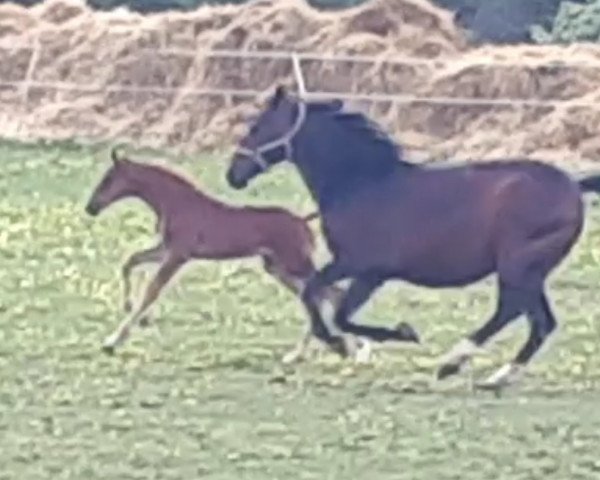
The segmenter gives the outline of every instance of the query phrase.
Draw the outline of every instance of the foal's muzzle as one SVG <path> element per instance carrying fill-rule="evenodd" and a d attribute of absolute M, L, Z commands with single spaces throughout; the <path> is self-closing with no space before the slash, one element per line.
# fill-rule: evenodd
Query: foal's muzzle
<path fill-rule="evenodd" d="M 90 202 L 86 205 L 85 210 L 85 212 L 89 215 L 93 217 L 98 215 L 100 211 L 100 209 L 98 205 L 92 202 Z"/>

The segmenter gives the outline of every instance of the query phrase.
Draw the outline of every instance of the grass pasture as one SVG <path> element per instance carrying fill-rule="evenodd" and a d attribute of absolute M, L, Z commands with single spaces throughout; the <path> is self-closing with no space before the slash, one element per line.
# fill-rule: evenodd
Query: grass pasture
<path fill-rule="evenodd" d="M 550 345 L 532 366 L 523 384 L 499 397 L 466 391 L 467 374 L 437 386 L 431 383 L 437 355 L 489 315 L 495 300 L 491 280 L 466 289 L 432 291 L 394 283 L 382 290 L 360 314 L 364 322 L 396 323 L 401 318 L 414 324 L 426 343 L 421 347 L 378 346 L 372 364 L 356 366 L 325 353 L 295 367 L 283 368 L 278 361 L 300 334 L 305 320 L 298 302 L 259 269 L 258 261 L 192 264 L 164 296 L 153 313 L 154 326 L 135 332 L 130 342 L 112 358 L 102 355 L 99 345 L 120 319 L 121 289 L 118 273 L 124 255 L 151 242 L 154 223 L 148 211 L 135 201 L 123 202 L 96 219 L 86 218 L 82 207 L 106 164 L 106 149 L 68 145 L 27 145 L 0 143 L 0 479 L 104 479 L 217 480 L 334 479 L 476 479 L 597 479 L 600 475 L 600 305 L 600 210 L 590 195 L 586 230 L 575 250 L 552 277 L 551 296 L 561 326 Z M 246 192 L 229 192 L 223 179 L 223 164 L 216 158 L 182 158 L 176 166 L 194 175 L 201 188 L 231 202 L 282 204 L 305 214 L 312 207 L 297 176 L 284 169 L 258 181 Z M 514 354 L 526 331 L 521 320 L 506 331 L 474 365 L 476 376 L 483 376 Z"/>

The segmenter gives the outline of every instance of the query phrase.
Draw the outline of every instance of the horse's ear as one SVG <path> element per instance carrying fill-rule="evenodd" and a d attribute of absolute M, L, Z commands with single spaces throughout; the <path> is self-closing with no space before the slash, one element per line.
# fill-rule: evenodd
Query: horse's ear
<path fill-rule="evenodd" d="M 338 112 L 342 110 L 344 106 L 344 104 L 343 100 L 339 99 L 335 99 L 331 101 L 331 106 L 334 111 Z"/>
<path fill-rule="evenodd" d="M 272 107 L 276 107 L 287 95 L 287 90 L 285 86 L 281 84 L 279 84 L 276 88 L 273 96 L 270 103 Z"/>

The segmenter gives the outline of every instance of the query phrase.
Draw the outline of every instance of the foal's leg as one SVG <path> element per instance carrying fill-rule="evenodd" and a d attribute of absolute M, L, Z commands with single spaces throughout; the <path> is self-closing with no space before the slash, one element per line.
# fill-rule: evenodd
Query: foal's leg
<path fill-rule="evenodd" d="M 123 292 L 123 307 L 126 313 L 130 313 L 132 308 L 131 293 L 131 275 L 134 268 L 145 263 L 155 263 L 161 261 L 165 253 L 164 247 L 161 244 L 152 248 L 133 253 L 123 265 L 122 270 Z"/>
<path fill-rule="evenodd" d="M 287 275 L 278 263 L 269 255 L 262 255 L 263 267 L 267 273 L 279 281 L 290 291 L 295 295 L 300 295 L 304 286 L 303 282 L 299 279 L 295 278 L 291 275 Z M 303 357 L 310 343 L 311 335 L 310 324 L 304 331 L 298 342 L 294 348 L 283 356 L 282 362 L 287 364 L 295 362 Z"/>
<path fill-rule="evenodd" d="M 370 338 L 379 342 L 383 342 L 393 340 L 419 343 L 419 338 L 412 326 L 402 321 L 396 328 L 392 329 L 384 327 L 376 327 L 360 325 L 354 323 L 349 320 L 352 314 L 365 304 L 372 295 L 385 281 L 382 277 L 374 275 L 357 277 L 350 286 L 338 307 L 335 313 L 334 320 L 335 324 L 344 332 L 350 333 L 358 336 Z"/>
<path fill-rule="evenodd" d="M 459 372 L 462 366 L 468 363 L 474 354 L 493 336 L 522 313 L 522 306 L 523 300 L 521 292 L 506 286 L 500 284 L 497 307 L 495 313 L 482 327 L 475 331 L 459 342 L 447 353 L 443 357 L 436 376 L 440 380 Z"/>
<path fill-rule="evenodd" d="M 307 278 L 299 278 L 298 276 L 288 272 L 285 267 L 269 255 L 263 255 L 263 264 L 265 271 L 282 283 L 287 289 L 297 296 L 301 296 L 303 290 L 308 280 Z M 312 335 L 312 330 L 310 324 L 304 329 L 300 338 L 292 350 L 286 353 L 281 361 L 286 364 L 291 364 L 303 359 L 311 343 Z M 341 296 L 341 291 L 334 286 L 326 288 L 322 301 L 327 300 L 331 303 L 332 308 L 336 309 L 337 303 Z M 365 349 L 361 353 L 362 357 L 358 360 L 366 361 L 368 354 Z"/>
<path fill-rule="evenodd" d="M 301 294 L 304 284 L 301 280 L 285 273 L 283 269 L 274 259 L 267 255 L 262 256 L 264 270 L 280 282 L 290 291 L 297 296 Z M 312 335 L 310 324 L 304 330 L 301 337 L 298 341 L 294 348 L 283 356 L 282 361 L 285 364 L 291 364 L 303 358 L 309 346 Z"/>
<path fill-rule="evenodd" d="M 161 291 L 167 283 L 182 266 L 186 262 L 186 258 L 172 256 L 168 256 L 160 266 L 147 288 L 140 306 L 122 322 L 116 330 L 104 341 L 103 346 L 104 351 L 108 353 L 113 353 L 116 347 L 121 344 L 126 340 L 130 333 L 131 328 L 140 321 L 146 311 L 158 297 Z"/>

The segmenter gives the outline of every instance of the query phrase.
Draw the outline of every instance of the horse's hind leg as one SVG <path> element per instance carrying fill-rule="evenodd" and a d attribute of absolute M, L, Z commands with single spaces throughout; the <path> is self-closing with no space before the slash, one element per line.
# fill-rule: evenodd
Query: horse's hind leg
<path fill-rule="evenodd" d="M 124 342 L 130 334 L 131 329 L 144 315 L 148 309 L 156 300 L 160 293 L 167 283 L 186 261 L 184 258 L 173 256 L 168 256 L 160 266 L 154 277 L 151 281 L 146 290 L 142 301 L 139 307 L 122 322 L 119 326 L 103 343 L 103 350 L 108 353 L 112 353 L 116 347 Z"/>
<path fill-rule="evenodd" d="M 459 342 L 448 352 L 442 357 L 436 377 L 440 380 L 459 372 L 462 366 L 468 363 L 474 354 L 493 336 L 522 313 L 522 300 L 520 292 L 504 285 L 500 283 L 497 308 L 492 317 L 480 328 Z"/>
<path fill-rule="evenodd" d="M 521 300 L 519 307 L 527 316 L 530 328 L 529 337 L 512 362 L 504 366 L 479 385 L 480 388 L 497 389 L 509 384 L 519 375 L 545 342 L 548 337 L 555 329 L 557 324 L 548 302 L 545 291 L 545 285 L 546 279 L 551 270 L 565 257 L 577 238 L 580 230 L 580 223 L 574 222 L 564 222 L 536 239 L 530 240 L 518 249 L 509 252 L 507 260 L 500 266 L 499 273 L 502 281 L 519 291 Z"/>
<path fill-rule="evenodd" d="M 555 330 L 557 323 L 553 313 L 551 309 L 545 292 L 543 290 L 530 295 L 526 303 L 526 313 L 529 321 L 530 329 L 530 333 L 527 340 L 517 354 L 513 362 L 506 364 L 488 378 L 482 382 L 478 383 L 478 387 L 484 389 L 497 389 L 507 385 L 515 380 L 536 353 L 542 346 L 551 333 Z"/>

